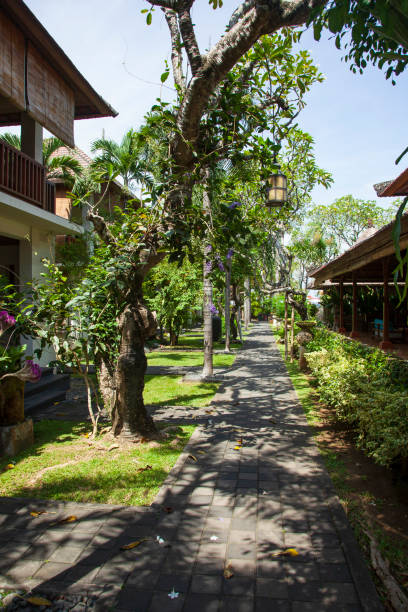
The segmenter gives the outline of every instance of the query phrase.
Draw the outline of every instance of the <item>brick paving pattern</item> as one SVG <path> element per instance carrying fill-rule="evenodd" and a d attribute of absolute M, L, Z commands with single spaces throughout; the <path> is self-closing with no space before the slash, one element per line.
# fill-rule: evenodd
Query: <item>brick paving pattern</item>
<path fill-rule="evenodd" d="M 97 599 L 96 609 L 144 612 L 262 612 L 379 611 L 383 609 L 312 437 L 268 325 L 260 322 L 254 329 L 214 399 L 210 415 L 202 408 L 198 420 L 201 424 L 165 482 L 154 504 L 149 508 L 63 503 L 51 501 L 4 499 L 0 500 L 0 587 L 35 589 L 40 593 L 80 593 Z M 191 419 L 191 411 L 179 408 L 157 411 L 157 417 L 176 422 Z M 55 526 L 56 520 L 74 513 L 79 521 Z M 148 538 L 132 550 L 121 550 L 122 545 Z M 293 556 L 278 553 L 292 547 L 300 554 Z M 29 513 L 41 509 L 49 512 L 34 518 Z M 226 566 L 233 573 L 230 579 L 223 577 Z"/>

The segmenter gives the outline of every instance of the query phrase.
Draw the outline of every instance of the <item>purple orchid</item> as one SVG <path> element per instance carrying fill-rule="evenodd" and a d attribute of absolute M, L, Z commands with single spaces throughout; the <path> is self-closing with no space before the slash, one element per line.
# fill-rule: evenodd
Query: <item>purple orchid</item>
<path fill-rule="evenodd" d="M 10 315 L 7 311 L 3 310 L 4 311 L 0 311 L 0 335 L 9 328 L 15 325 L 16 323 L 14 316 Z"/>
<path fill-rule="evenodd" d="M 210 261 L 206 261 L 205 266 L 205 270 L 208 275 L 211 272 L 212 268 L 212 262 Z"/>
<path fill-rule="evenodd" d="M 214 304 L 211 304 L 210 306 L 210 310 L 211 314 L 215 316 L 216 315 L 218 315 L 218 310 Z"/>
<path fill-rule="evenodd" d="M 231 259 L 234 253 L 234 249 L 232 248 L 230 248 L 227 253 L 226 258 L 227 260 Z"/>
<path fill-rule="evenodd" d="M 211 244 L 207 244 L 204 248 L 204 252 L 205 254 L 209 254 L 212 250 L 212 246 Z"/>
<path fill-rule="evenodd" d="M 219 256 L 217 256 L 217 263 L 218 267 L 221 272 L 224 272 L 225 270 L 224 266 Z"/>

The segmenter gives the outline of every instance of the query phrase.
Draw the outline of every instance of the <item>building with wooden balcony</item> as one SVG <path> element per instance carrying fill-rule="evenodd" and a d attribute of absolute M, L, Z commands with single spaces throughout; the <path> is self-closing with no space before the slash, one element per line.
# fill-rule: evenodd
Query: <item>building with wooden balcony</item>
<path fill-rule="evenodd" d="M 74 147 L 74 120 L 116 116 L 116 112 L 91 86 L 22 0 L 0 0 L 0 127 L 21 126 L 21 151 L 0 141 L 0 273 L 7 276 L 18 285 L 40 276 L 42 258 L 52 256 L 56 235 L 79 235 L 84 231 L 81 226 L 58 214 L 56 207 L 56 188 L 54 183 L 46 180 L 46 170 L 42 163 L 43 127 L 59 138 L 70 147 Z"/>

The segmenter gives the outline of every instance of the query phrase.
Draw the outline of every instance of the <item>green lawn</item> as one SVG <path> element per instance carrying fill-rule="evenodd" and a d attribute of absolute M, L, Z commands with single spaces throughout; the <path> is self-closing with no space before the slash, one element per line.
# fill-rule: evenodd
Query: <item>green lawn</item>
<path fill-rule="evenodd" d="M 193 425 L 183 426 L 174 445 L 175 434 L 152 447 L 148 444 L 139 444 L 128 450 L 116 449 L 108 452 L 89 444 L 85 434 L 91 430 L 89 424 L 58 421 L 43 421 L 35 424 L 35 445 L 14 458 L 15 465 L 14 469 L 7 469 L 10 459 L 0 460 L 0 495 L 5 496 L 33 497 L 80 502 L 90 502 L 132 505 L 147 505 L 151 503 L 165 478 L 176 461 L 194 429 Z M 107 447 L 113 442 L 100 438 L 97 442 L 99 446 Z M 147 465 L 152 466 L 149 470 L 137 472 Z M 54 469 L 46 470 L 52 466 L 61 466 Z"/>
<path fill-rule="evenodd" d="M 207 406 L 218 389 L 219 383 L 206 383 L 182 382 L 182 377 L 178 376 L 159 376 L 145 375 L 145 381 L 144 400 L 146 404 L 165 405 Z"/>
<path fill-rule="evenodd" d="M 175 352 L 163 351 L 155 351 L 147 355 L 148 365 L 157 366 L 203 366 L 203 352 L 183 352 L 179 351 Z M 237 357 L 233 354 L 215 354 L 213 357 L 213 361 L 214 367 L 228 367 L 232 365 Z"/>
<path fill-rule="evenodd" d="M 179 346 L 184 348 L 188 348 L 203 349 L 203 333 L 192 336 L 188 335 L 181 335 L 179 338 Z M 225 347 L 225 341 L 224 338 L 221 342 L 219 341 L 213 343 L 213 348 L 216 350 L 223 350 Z M 230 346 L 235 349 L 242 348 L 243 345 L 239 342 L 232 342 L 231 340 Z"/>

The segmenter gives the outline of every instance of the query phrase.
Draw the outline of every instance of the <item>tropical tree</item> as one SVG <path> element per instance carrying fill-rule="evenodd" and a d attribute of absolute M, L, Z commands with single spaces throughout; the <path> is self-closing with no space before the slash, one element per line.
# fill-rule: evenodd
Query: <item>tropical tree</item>
<path fill-rule="evenodd" d="M 136 182 L 143 184 L 150 184 L 150 173 L 146 170 L 145 158 L 144 143 L 137 132 L 130 128 L 124 135 L 120 143 L 115 142 L 114 140 L 103 138 L 93 141 L 91 148 L 92 152 L 101 152 L 95 158 L 93 162 L 93 167 L 100 172 L 107 179 L 113 174 L 121 177 L 126 188 L 130 188 L 134 187 Z"/>
<path fill-rule="evenodd" d="M 378 65 L 379 69 L 384 69 L 387 79 L 393 76 L 393 83 L 395 84 L 394 78 L 404 71 L 408 63 L 408 4 L 403 0 L 332 0 L 327 3 L 322 3 L 311 15 L 316 40 L 320 39 L 322 29 L 327 26 L 330 31 L 336 35 L 335 40 L 337 48 L 346 48 L 345 59 L 351 62 L 351 70 L 362 72 L 369 64 Z"/>
<path fill-rule="evenodd" d="M 316 228 L 320 228 L 321 235 L 325 241 L 330 239 L 334 240 L 338 252 L 352 246 L 356 241 L 363 230 L 369 227 L 373 226 L 378 228 L 391 221 L 395 213 L 395 208 L 385 209 L 377 205 L 375 201 L 365 200 L 354 198 L 351 194 L 337 199 L 331 205 L 319 205 L 311 209 L 310 214 L 310 220 Z"/>
<path fill-rule="evenodd" d="M 57 137 L 50 137 L 43 140 L 43 164 L 47 170 L 47 179 L 61 179 L 67 187 L 72 188 L 77 178 L 81 176 L 82 170 L 82 166 L 74 156 L 70 154 L 66 154 L 54 155 L 62 147 L 66 149 L 65 143 Z M 6 133 L 0 136 L 0 139 L 17 149 L 21 149 L 21 139 L 18 135 L 10 133 Z"/>
<path fill-rule="evenodd" d="M 191 263 L 186 258 L 181 266 L 165 261 L 151 271 L 144 284 L 144 291 L 147 303 L 151 310 L 156 312 L 158 323 L 169 331 L 171 345 L 177 345 L 182 328 L 186 326 L 193 310 L 201 308 L 202 298 L 202 283 L 200 266 Z"/>

